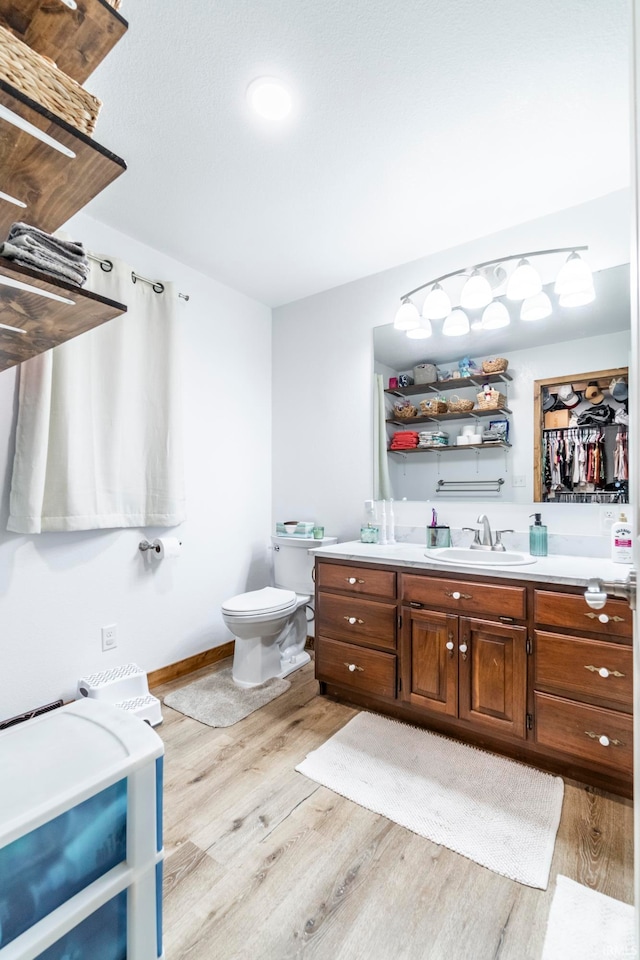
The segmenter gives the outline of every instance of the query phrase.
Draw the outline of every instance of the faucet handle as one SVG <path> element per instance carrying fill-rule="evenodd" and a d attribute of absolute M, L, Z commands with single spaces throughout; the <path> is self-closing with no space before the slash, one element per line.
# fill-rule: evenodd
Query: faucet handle
<path fill-rule="evenodd" d="M 481 545 L 480 536 L 480 531 L 478 528 L 470 527 L 463 527 L 462 530 L 467 531 L 474 533 L 474 537 L 473 544 L 476 545 Z"/>
<path fill-rule="evenodd" d="M 503 529 L 501 530 L 495 531 L 495 542 L 493 546 L 493 550 L 505 551 L 506 549 L 502 541 L 501 536 L 504 533 L 511 533 L 516 532 L 512 529 Z"/>

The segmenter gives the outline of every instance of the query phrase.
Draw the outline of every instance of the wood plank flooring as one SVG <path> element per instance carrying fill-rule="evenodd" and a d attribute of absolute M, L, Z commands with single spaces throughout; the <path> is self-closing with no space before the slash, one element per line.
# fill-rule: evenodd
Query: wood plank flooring
<path fill-rule="evenodd" d="M 567 783 L 548 891 L 540 891 L 512 882 L 335 794 L 295 772 L 296 764 L 345 724 L 358 711 L 319 697 L 312 664 L 291 675 L 292 686 L 285 694 L 231 728 L 212 729 L 163 706 L 164 723 L 156 729 L 165 742 L 165 954 L 168 960 L 443 960 L 540 960 L 556 874 L 560 873 L 625 902 L 633 902 L 632 803 L 577 784 Z M 157 697 L 223 666 L 224 662 L 154 689 Z"/>

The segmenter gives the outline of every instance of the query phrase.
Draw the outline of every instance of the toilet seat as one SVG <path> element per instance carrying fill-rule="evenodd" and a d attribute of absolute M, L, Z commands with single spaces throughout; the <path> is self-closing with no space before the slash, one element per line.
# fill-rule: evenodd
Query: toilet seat
<path fill-rule="evenodd" d="M 249 618 L 279 614 L 283 615 L 295 609 L 298 598 L 294 591 L 270 587 L 266 587 L 259 590 L 252 591 L 237 595 L 227 600 L 222 607 L 222 613 L 239 619 L 244 617 Z"/>

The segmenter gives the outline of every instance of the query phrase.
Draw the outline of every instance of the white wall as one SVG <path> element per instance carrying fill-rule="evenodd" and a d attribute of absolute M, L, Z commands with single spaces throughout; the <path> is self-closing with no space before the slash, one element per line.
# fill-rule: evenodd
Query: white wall
<path fill-rule="evenodd" d="M 140 539 L 162 534 L 159 528 L 23 536 L 5 532 L 15 426 L 17 376 L 15 369 L 0 374 L 0 650 L 0 719 L 59 697 L 73 698 L 76 680 L 85 673 L 132 661 L 149 671 L 230 640 L 219 613 L 221 602 L 231 595 L 268 583 L 268 541 L 271 525 L 271 310 L 81 213 L 67 225 L 68 232 L 95 251 L 124 258 L 143 276 L 177 281 L 178 289 L 191 295 L 188 303 L 181 302 L 183 389 L 187 522 L 168 532 L 184 541 L 181 558 L 150 566 L 137 546 Z M 100 626 L 113 623 L 118 626 L 118 649 L 104 654 L 101 649 Z"/>
<path fill-rule="evenodd" d="M 588 243 L 590 265 L 596 270 L 629 261 L 629 196 L 621 192 L 441 253 L 284 306 L 274 310 L 274 375 L 273 398 L 274 426 L 274 517 L 301 515 L 323 523 L 327 533 L 348 540 L 357 536 L 363 513 L 363 501 L 372 495 L 372 412 L 373 328 L 392 321 L 401 295 L 431 277 L 512 252 Z M 585 514 L 577 505 L 553 505 L 555 529 L 564 533 L 583 531 Z M 492 506 L 494 525 L 512 526 L 500 518 L 500 509 L 511 516 L 511 509 Z M 527 504 L 522 505 L 522 530 L 528 525 Z M 468 503 L 470 513 L 479 511 Z M 553 366 L 550 376 L 560 371 Z"/>

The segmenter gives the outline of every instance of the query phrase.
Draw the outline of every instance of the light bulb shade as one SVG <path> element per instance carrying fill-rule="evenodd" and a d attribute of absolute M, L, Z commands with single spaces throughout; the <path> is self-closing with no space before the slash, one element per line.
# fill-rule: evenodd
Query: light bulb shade
<path fill-rule="evenodd" d="M 419 326 L 420 320 L 420 315 L 418 310 L 411 300 L 405 298 L 402 303 L 396 314 L 394 321 L 394 328 L 398 330 L 408 331 Z"/>
<path fill-rule="evenodd" d="M 422 316 L 428 320 L 441 320 L 447 317 L 450 313 L 452 309 L 452 305 L 449 296 L 437 282 L 427 296 L 424 302 L 422 310 Z"/>
<path fill-rule="evenodd" d="M 469 321 L 466 313 L 461 308 L 455 308 L 447 317 L 444 322 L 442 330 L 443 335 L 448 336 L 461 336 L 469 333 L 470 329 Z"/>
<path fill-rule="evenodd" d="M 480 274 L 478 270 L 474 270 L 472 274 L 467 280 L 464 285 L 461 292 L 460 303 L 464 309 L 480 309 L 490 304 L 493 299 L 493 295 L 490 284 L 486 278 Z"/>
<path fill-rule="evenodd" d="M 487 306 L 483 313 L 482 320 L 482 330 L 488 330 L 498 329 L 510 325 L 510 315 L 506 306 L 501 301 L 494 301 Z"/>
<path fill-rule="evenodd" d="M 536 269 L 525 259 L 521 259 L 509 279 L 507 284 L 506 295 L 508 299 L 515 300 L 523 300 L 536 295 L 542 291 L 542 280 Z"/>
<path fill-rule="evenodd" d="M 432 327 L 430 321 L 425 319 L 422 319 L 417 327 L 411 329 L 406 331 L 406 335 L 408 338 L 417 340 L 430 338 L 432 334 Z"/>
<path fill-rule="evenodd" d="M 593 288 L 593 278 L 591 270 L 587 263 L 575 252 L 570 255 L 558 274 L 554 288 L 555 292 L 560 296 L 567 294 L 576 294 Z"/>
<path fill-rule="evenodd" d="M 521 320 L 527 322 L 543 319 L 551 315 L 552 311 L 552 305 L 549 296 L 543 291 L 536 295 L 525 300 L 522 305 L 520 315 Z"/>
<path fill-rule="evenodd" d="M 559 300 L 560 306 L 570 308 L 585 305 L 591 302 L 595 299 L 595 289 L 592 287 L 581 290 L 560 295 Z"/>

